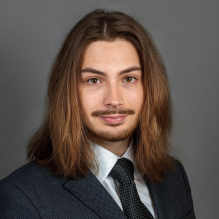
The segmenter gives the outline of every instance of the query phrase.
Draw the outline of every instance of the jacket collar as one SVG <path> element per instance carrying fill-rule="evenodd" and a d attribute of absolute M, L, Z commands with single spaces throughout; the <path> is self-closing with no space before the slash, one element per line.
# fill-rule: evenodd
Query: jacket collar
<path fill-rule="evenodd" d="M 68 180 L 64 185 L 65 189 L 66 188 L 79 199 L 86 205 L 99 215 L 102 218 L 107 219 L 111 218 L 120 219 L 125 219 L 125 215 L 113 199 L 98 180 L 97 179 L 91 171 L 90 170 L 86 177 L 81 177 L 75 180 L 71 179 Z"/>

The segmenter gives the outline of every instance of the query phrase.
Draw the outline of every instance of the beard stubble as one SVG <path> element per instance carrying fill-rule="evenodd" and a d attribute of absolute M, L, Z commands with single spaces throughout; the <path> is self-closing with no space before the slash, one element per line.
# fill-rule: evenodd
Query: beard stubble
<path fill-rule="evenodd" d="M 134 122 L 134 124 L 125 129 L 119 130 L 116 129 L 116 127 L 120 126 L 122 124 L 105 124 L 108 126 L 115 127 L 115 128 L 115 130 L 108 131 L 98 129 L 93 126 L 91 127 L 86 125 L 86 128 L 89 134 L 90 138 L 98 138 L 104 141 L 113 142 L 117 142 L 122 141 L 132 136 L 133 133 L 136 129 L 139 123 L 140 112 Z M 134 115 L 136 111 L 129 109 L 127 110 L 114 110 L 100 111 L 96 111 L 92 113 L 92 117 L 93 116 L 97 117 L 103 115 L 117 114 L 121 114 Z"/>

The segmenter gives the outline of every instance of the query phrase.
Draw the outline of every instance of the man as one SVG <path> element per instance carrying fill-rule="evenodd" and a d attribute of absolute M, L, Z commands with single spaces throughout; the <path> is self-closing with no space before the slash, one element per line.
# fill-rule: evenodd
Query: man
<path fill-rule="evenodd" d="M 77 23 L 67 37 L 58 55 L 53 67 L 48 88 L 48 108 L 46 117 L 42 126 L 31 140 L 28 146 L 28 157 L 32 162 L 25 165 L 0 182 L 0 218 L 124 218 L 191 219 L 195 218 L 190 188 L 186 174 L 181 164 L 168 154 L 169 146 L 169 133 L 171 125 L 169 88 L 164 68 L 159 55 L 148 34 L 140 24 L 130 17 L 120 12 L 107 12 L 99 10 L 90 13 Z"/>

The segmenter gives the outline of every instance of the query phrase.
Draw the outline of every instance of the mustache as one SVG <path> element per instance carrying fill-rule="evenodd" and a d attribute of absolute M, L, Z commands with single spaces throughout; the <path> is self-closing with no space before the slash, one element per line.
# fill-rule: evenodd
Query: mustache
<path fill-rule="evenodd" d="M 98 110 L 94 111 L 91 115 L 95 117 L 100 116 L 108 115 L 113 114 L 124 114 L 131 115 L 135 114 L 135 111 L 132 109 L 126 109 L 128 110 L 122 109 L 119 109 L 115 110 Z"/>

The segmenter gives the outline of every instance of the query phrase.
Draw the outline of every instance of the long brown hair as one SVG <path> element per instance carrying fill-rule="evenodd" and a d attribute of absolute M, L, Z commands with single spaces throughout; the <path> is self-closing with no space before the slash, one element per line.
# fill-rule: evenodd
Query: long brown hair
<path fill-rule="evenodd" d="M 121 38 L 130 42 L 135 46 L 139 55 L 142 69 L 144 93 L 144 103 L 138 127 L 133 134 L 134 144 L 134 155 L 136 164 L 142 175 L 146 175 L 151 182 L 161 181 L 166 172 L 173 167 L 174 160 L 169 154 L 169 134 L 171 126 L 171 116 L 169 87 L 164 67 L 161 60 L 160 56 L 147 32 L 139 23 L 129 16 L 120 12 L 106 12 L 102 10 L 95 10 L 87 15 L 76 24 L 67 36 L 53 66 L 48 87 L 48 109 L 43 124 L 30 141 L 28 147 L 28 158 L 51 170 L 56 174 L 67 176 L 71 177 L 75 179 L 80 176 L 85 176 L 89 169 L 94 170 L 95 166 L 95 158 L 89 143 L 87 131 L 83 123 L 82 109 L 80 104 L 77 84 L 80 74 L 80 64 L 84 49 L 89 43 L 100 40 L 111 41 Z"/>

